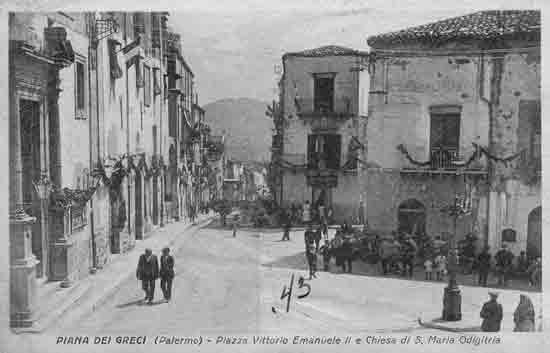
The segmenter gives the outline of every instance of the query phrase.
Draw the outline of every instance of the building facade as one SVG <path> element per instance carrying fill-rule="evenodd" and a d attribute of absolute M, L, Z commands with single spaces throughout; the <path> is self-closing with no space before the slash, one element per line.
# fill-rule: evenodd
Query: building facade
<path fill-rule="evenodd" d="M 514 253 L 526 250 L 533 256 L 540 255 L 541 243 L 540 128 L 540 13 L 536 11 L 484 11 L 400 31 L 370 37 L 371 59 L 368 66 L 371 76 L 368 119 L 362 127 L 362 141 L 366 147 L 362 158 L 366 161 L 365 172 L 361 179 L 362 191 L 366 201 L 365 215 L 372 228 L 390 231 L 394 230 L 412 233 L 424 233 L 449 239 L 455 232 L 452 218 L 440 212 L 443 207 L 460 201 L 468 213 L 457 222 L 456 232 L 458 238 L 472 232 L 481 240 L 477 246 L 489 245 L 493 252 L 506 242 Z"/>
<path fill-rule="evenodd" d="M 208 201 L 220 200 L 223 199 L 223 187 L 224 173 L 226 161 L 225 152 L 225 140 L 224 136 L 208 135 L 206 136 L 205 155 L 208 165 Z"/>
<path fill-rule="evenodd" d="M 366 115 L 366 109 L 361 103 L 369 83 L 367 79 L 369 72 L 363 72 L 358 69 L 368 54 L 351 49 L 334 46 L 327 46 L 295 53 L 288 53 L 283 56 L 283 76 L 280 84 L 281 92 L 281 110 L 279 119 L 276 119 L 277 134 L 273 144 L 280 157 L 273 161 L 280 172 L 280 188 L 274 188 L 279 197 L 279 202 L 285 207 L 293 203 L 300 204 L 309 201 L 315 210 L 322 204 L 333 211 L 334 221 L 354 220 L 357 216 L 360 200 L 357 172 L 358 160 L 357 154 L 359 145 L 358 136 L 360 116 Z"/>
<path fill-rule="evenodd" d="M 187 134 L 183 126 L 191 117 L 193 98 L 193 74 L 181 54 L 180 37 L 167 28 L 168 12 L 143 13 L 103 12 L 57 13 L 11 13 L 9 25 L 10 125 L 10 270 L 11 326 L 31 326 L 41 305 L 35 300 L 48 282 L 57 281 L 65 288 L 108 264 L 112 254 L 130 251 L 136 243 L 167 222 L 187 216 L 185 200 L 192 189 L 188 181 L 193 179 L 195 171 L 183 163 Z"/>

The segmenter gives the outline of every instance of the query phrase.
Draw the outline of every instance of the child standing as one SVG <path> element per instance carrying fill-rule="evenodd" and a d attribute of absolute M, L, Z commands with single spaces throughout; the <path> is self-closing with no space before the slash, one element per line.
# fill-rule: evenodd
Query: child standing
<path fill-rule="evenodd" d="M 427 257 L 424 263 L 425 275 L 425 280 L 429 280 L 430 281 L 432 280 L 433 264 L 432 259 L 429 257 Z"/>

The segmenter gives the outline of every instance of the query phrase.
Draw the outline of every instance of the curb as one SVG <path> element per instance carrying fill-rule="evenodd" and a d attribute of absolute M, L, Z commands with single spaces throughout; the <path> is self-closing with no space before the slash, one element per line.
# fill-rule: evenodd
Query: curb
<path fill-rule="evenodd" d="M 431 322 L 423 322 L 419 317 L 418 319 L 418 324 L 422 327 L 440 330 L 444 331 L 457 333 L 470 332 L 482 332 L 480 326 L 475 327 L 478 329 L 474 330 L 473 331 L 473 327 L 466 328 L 454 327 L 449 327 L 444 325 Z"/>

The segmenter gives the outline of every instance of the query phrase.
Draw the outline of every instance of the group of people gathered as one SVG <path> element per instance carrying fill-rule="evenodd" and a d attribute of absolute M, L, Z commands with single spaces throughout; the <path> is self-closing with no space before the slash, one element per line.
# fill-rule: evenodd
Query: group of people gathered
<path fill-rule="evenodd" d="M 540 257 L 528 258 L 525 251 L 521 251 L 517 259 L 512 252 L 507 247 L 505 243 L 496 253 L 493 257 L 486 246 L 474 260 L 474 267 L 478 273 L 478 285 L 487 286 L 488 276 L 493 267 L 497 278 L 497 282 L 499 286 L 507 286 L 510 279 L 514 277 L 527 278 L 530 287 L 540 287 L 542 275 L 542 263 Z"/>
<path fill-rule="evenodd" d="M 334 256 L 337 266 L 341 268 L 343 272 L 352 273 L 353 250 L 350 238 L 336 236 L 331 243 L 328 239 L 328 229 L 326 225 L 321 224 L 315 231 L 311 225 L 308 225 L 304 234 L 305 250 L 306 257 L 309 269 L 310 278 L 316 278 L 318 255 L 322 256 L 323 270 L 327 272 L 330 270 L 330 262 Z M 324 235 L 324 243 L 321 247 L 320 245 Z"/>

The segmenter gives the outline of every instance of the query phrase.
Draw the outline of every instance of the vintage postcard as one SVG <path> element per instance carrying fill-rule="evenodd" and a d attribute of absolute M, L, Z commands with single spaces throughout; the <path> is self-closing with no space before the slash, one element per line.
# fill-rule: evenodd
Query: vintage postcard
<path fill-rule="evenodd" d="M 9 4 L 5 13 L 5 113 L 6 221 L 4 321 L 0 352 L 166 352 L 207 351 L 339 352 L 544 351 L 547 317 L 544 306 L 543 191 L 544 130 L 543 5 L 538 2 L 488 1 L 309 1 L 297 2 L 271 1 L 162 3 L 94 4 Z"/>

